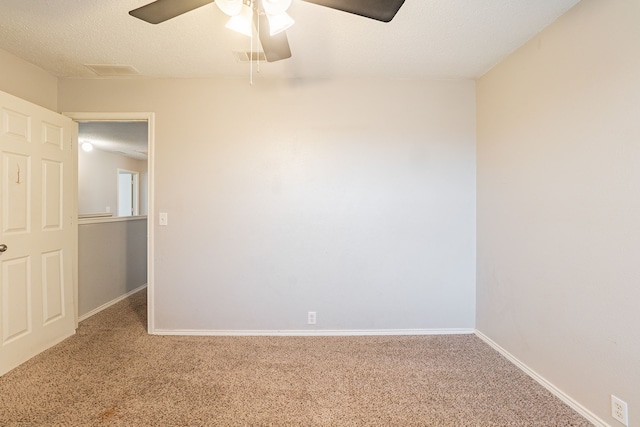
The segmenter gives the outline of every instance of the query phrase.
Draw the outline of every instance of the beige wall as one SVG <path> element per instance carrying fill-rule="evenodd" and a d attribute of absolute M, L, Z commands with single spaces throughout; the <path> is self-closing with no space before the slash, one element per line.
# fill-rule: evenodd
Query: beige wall
<path fill-rule="evenodd" d="M 57 111 L 57 78 L 32 64 L 23 60 L 8 52 L 0 49 L 0 90 L 21 98 L 51 110 Z"/>
<path fill-rule="evenodd" d="M 78 153 L 78 214 L 84 214 L 105 212 L 108 207 L 115 217 L 118 211 L 117 207 L 118 197 L 117 178 L 118 168 L 139 173 L 140 197 L 140 215 L 146 215 L 147 193 L 147 160 L 138 160 L 118 154 L 95 149 L 89 153 L 79 148 Z"/>
<path fill-rule="evenodd" d="M 640 426 L 640 108 L 640 2 L 625 0 L 584 0 L 477 82 L 478 196 L 477 329 L 606 422 L 616 424 L 610 414 L 609 394 L 614 394 L 629 403 L 631 426 Z"/>
<path fill-rule="evenodd" d="M 155 111 L 155 210 L 169 213 L 169 226 L 155 228 L 155 327 L 162 330 L 310 330 L 306 323 L 307 311 L 317 311 L 319 330 L 473 328 L 475 320 L 475 86 L 473 81 L 392 81 L 388 80 L 272 81 L 257 76 L 252 87 L 245 80 L 61 80 L 59 105 L 62 111 Z"/>

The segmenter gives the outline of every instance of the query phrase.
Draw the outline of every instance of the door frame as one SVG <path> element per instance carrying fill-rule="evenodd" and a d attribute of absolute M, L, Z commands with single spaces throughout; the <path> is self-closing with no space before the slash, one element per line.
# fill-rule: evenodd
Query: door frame
<path fill-rule="evenodd" d="M 87 121 L 146 121 L 148 126 L 148 186 L 147 190 L 148 194 L 147 219 L 147 306 L 148 320 L 147 329 L 150 334 L 154 333 L 155 329 L 154 302 L 154 256 L 155 202 L 154 190 L 155 178 L 154 166 L 155 148 L 155 113 L 151 112 L 121 112 L 117 113 L 99 112 L 63 112 L 62 114 L 70 118 L 76 122 Z M 75 288 L 76 320 L 78 315 L 77 278 Z M 75 200 L 77 204 L 78 186 L 77 178 L 74 185 Z M 76 158 L 75 167 L 76 179 L 78 163 Z M 77 145 L 77 135 L 75 135 Z"/>
<path fill-rule="evenodd" d="M 132 178 L 131 186 L 132 206 L 132 212 L 130 212 L 130 215 L 122 215 L 125 216 L 139 216 L 140 201 L 139 178 L 140 173 L 138 171 L 134 171 L 120 168 L 117 168 L 117 202 L 116 211 L 120 217 L 120 183 L 119 179 L 121 174 L 129 174 Z"/>

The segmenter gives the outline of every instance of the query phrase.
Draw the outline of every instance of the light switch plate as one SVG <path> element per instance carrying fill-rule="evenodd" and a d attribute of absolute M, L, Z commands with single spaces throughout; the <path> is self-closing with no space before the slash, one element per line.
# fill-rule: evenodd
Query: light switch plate
<path fill-rule="evenodd" d="M 167 226 L 168 224 L 168 214 L 166 213 L 159 213 L 159 225 L 162 226 Z"/>

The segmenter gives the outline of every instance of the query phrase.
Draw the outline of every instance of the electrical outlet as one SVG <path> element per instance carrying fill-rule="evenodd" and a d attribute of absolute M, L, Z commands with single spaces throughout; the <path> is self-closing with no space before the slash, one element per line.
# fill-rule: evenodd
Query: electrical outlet
<path fill-rule="evenodd" d="M 316 312 L 313 312 L 309 311 L 308 314 L 308 324 L 312 325 L 315 324 L 316 324 Z"/>
<path fill-rule="evenodd" d="M 626 402 L 615 396 L 611 394 L 611 405 L 612 417 L 624 425 L 628 427 L 629 423 L 628 418 L 628 407 Z"/>

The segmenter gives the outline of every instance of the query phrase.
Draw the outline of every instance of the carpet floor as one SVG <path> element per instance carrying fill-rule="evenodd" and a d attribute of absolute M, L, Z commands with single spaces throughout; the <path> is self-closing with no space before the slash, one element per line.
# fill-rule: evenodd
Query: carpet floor
<path fill-rule="evenodd" d="M 142 291 L 82 322 L 74 336 L 34 358 L 0 378 L 0 426 L 421 426 L 591 426 L 586 420 L 473 335 L 356 337 L 211 337 L 151 336 L 146 333 L 146 292 Z"/>

